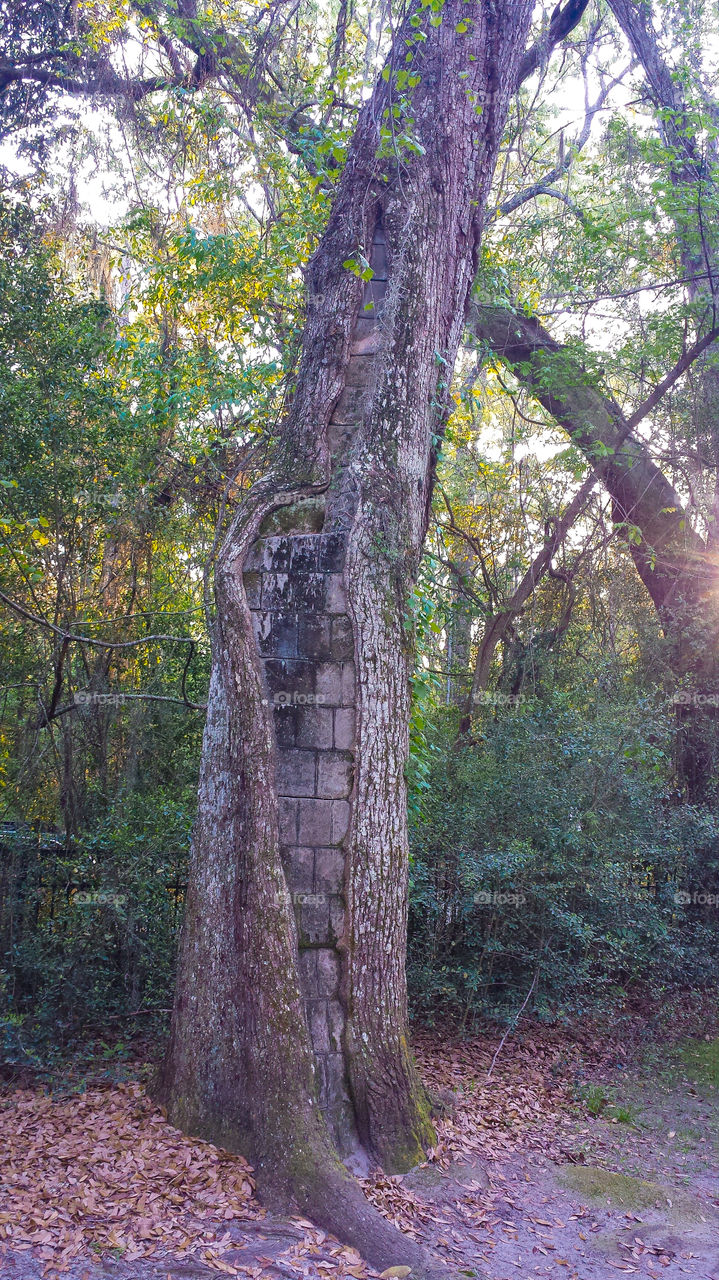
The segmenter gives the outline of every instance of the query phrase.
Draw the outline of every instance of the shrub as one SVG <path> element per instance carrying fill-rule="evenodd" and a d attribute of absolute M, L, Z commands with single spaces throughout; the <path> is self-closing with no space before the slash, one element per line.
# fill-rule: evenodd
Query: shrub
<path fill-rule="evenodd" d="M 591 703 L 580 711 L 558 694 L 553 699 L 486 714 L 481 733 L 473 744 L 455 751 L 448 722 L 436 734 L 445 748 L 434 756 L 431 780 L 412 828 L 413 861 L 410 916 L 409 981 L 414 1008 L 420 1016 L 431 1017 L 441 1008 L 470 1019 L 480 1012 L 506 1017 L 518 1008 L 533 982 L 532 1004 L 536 1012 L 549 1018 L 611 996 L 612 989 L 639 981 L 701 983 L 711 979 L 719 948 L 719 909 L 675 902 L 677 890 L 715 884 L 719 826 L 711 811 L 677 803 L 670 789 L 669 722 L 650 704 Z"/>

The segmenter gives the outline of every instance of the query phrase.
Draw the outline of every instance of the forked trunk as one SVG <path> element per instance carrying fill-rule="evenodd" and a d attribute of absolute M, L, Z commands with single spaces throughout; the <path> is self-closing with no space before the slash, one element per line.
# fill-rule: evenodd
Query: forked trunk
<path fill-rule="evenodd" d="M 428 1107 L 408 1046 L 405 976 L 407 837 L 404 771 L 408 748 L 410 636 L 405 612 L 426 532 L 436 451 L 444 429 L 450 380 L 476 264 L 481 219 L 529 22 L 530 0 L 499 4 L 444 0 L 440 24 L 426 7 L 400 28 L 385 72 L 361 114 L 324 237 L 309 267 L 309 308 L 297 389 L 270 474 L 256 484 L 240 508 L 218 559 L 213 669 L 187 913 L 163 1092 L 172 1122 L 247 1155 L 256 1167 L 260 1191 L 279 1205 L 298 1204 L 377 1263 L 405 1262 L 427 1273 L 427 1259 L 368 1207 L 337 1152 L 378 1160 L 390 1171 L 409 1168 L 433 1139 Z"/>

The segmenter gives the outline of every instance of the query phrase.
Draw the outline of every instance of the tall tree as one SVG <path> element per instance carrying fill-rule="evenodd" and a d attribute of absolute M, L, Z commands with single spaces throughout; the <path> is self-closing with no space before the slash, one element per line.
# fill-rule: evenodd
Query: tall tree
<path fill-rule="evenodd" d="M 375 1220 L 338 1158 L 334 1142 L 356 1142 L 389 1169 L 407 1169 L 433 1134 L 408 1045 L 404 969 L 407 863 L 404 769 L 407 754 L 411 644 L 405 614 L 427 524 L 435 460 L 447 413 L 449 384 L 473 278 L 485 204 L 511 94 L 517 83 L 530 14 L 527 0 L 501 6 L 447 0 L 412 11 L 398 31 L 387 63 L 359 119 L 325 233 L 308 269 L 310 304 L 296 389 L 270 471 L 246 494 L 216 560 L 213 665 L 186 923 L 163 1092 L 174 1123 L 249 1154 L 264 1195 L 280 1205 L 294 1196 L 304 1210 L 379 1263 L 406 1262 L 424 1268 L 411 1246 Z M 308 867 L 316 928 L 299 906 L 299 935 L 289 891 Z M 342 1066 L 334 1095 L 323 1086 L 330 1040 Z M 320 868 L 340 858 L 335 894 L 318 890 Z"/>
<path fill-rule="evenodd" d="M 636 427 L 681 376 L 714 343 L 717 333 L 712 328 L 691 345 L 643 404 L 627 419 L 609 392 L 599 387 L 573 350 L 555 340 L 536 318 L 503 306 L 473 304 L 468 325 L 476 338 L 487 344 L 566 431 L 588 459 L 613 500 L 613 518 L 626 534 L 633 561 L 654 605 L 668 643 L 668 663 L 678 681 L 690 680 L 701 687 L 715 678 L 719 653 L 718 574 L 711 533 L 705 538 L 693 526 L 676 487 L 653 460 L 650 449 L 636 433 Z M 695 740 L 686 745 L 683 773 L 695 799 L 703 795 L 712 773 L 712 751 Z"/>

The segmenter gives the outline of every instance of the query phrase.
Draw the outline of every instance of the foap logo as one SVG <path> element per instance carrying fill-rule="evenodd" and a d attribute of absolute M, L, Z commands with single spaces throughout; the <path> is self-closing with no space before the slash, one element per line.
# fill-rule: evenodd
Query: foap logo
<path fill-rule="evenodd" d="M 719 693 L 708 693 L 696 692 L 688 690 L 678 690 L 673 694 L 671 702 L 674 706 L 719 707 Z"/>
<path fill-rule="evenodd" d="M 77 494 L 78 501 L 84 504 L 88 504 L 103 505 L 118 509 L 124 504 L 124 498 L 122 494 L 117 492 L 112 493 L 96 492 L 89 490 L 80 490 Z"/>
<path fill-rule="evenodd" d="M 674 904 L 686 906 L 692 905 L 719 907 L 719 893 L 701 890 L 687 891 L 689 890 L 677 890 L 674 894 Z"/>
<path fill-rule="evenodd" d="M 521 892 L 508 891 L 504 892 L 485 890 L 481 890 L 474 894 L 474 904 L 480 906 L 518 906 L 526 903 L 526 895 Z"/>
<path fill-rule="evenodd" d="M 79 690 L 74 693 L 73 698 L 75 704 L 80 707 L 87 706 L 112 706 L 117 707 L 126 700 L 125 695 L 117 693 L 101 693 L 91 692 L 87 690 Z"/>
<path fill-rule="evenodd" d="M 324 694 L 305 693 L 296 691 L 276 691 L 273 700 L 275 706 L 320 706 L 324 704 L 326 699 Z"/>
<path fill-rule="evenodd" d="M 490 706 L 518 706 L 522 704 L 527 700 L 526 695 L 522 694 L 512 694 L 495 691 L 484 690 L 479 692 L 474 696 L 473 701 L 475 706 L 483 705 Z"/>
<path fill-rule="evenodd" d="M 72 900 L 75 905 L 82 906 L 90 906 L 107 905 L 115 907 L 122 907 L 127 901 L 126 895 L 108 891 L 77 891 L 73 896 Z"/>

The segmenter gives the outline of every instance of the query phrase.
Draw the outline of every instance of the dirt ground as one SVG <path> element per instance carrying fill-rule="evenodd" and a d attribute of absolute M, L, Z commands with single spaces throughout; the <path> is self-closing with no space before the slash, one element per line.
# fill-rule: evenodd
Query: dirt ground
<path fill-rule="evenodd" d="M 370 1176 L 364 1190 L 381 1211 L 448 1263 L 448 1274 L 497 1280 L 520 1276 L 562 1276 L 574 1280 L 605 1280 L 614 1273 L 719 1280 L 719 1038 L 677 1018 L 671 1032 L 634 1020 L 608 1034 L 529 1028 L 510 1037 L 493 1067 L 499 1036 L 490 1032 L 467 1039 L 419 1036 L 417 1056 L 437 1111 L 438 1142 L 427 1163 L 403 1177 Z M 5 1280 L 38 1280 L 61 1275 L 71 1280 L 198 1280 L 224 1274 L 262 1280 L 304 1276 L 311 1280 L 348 1276 L 361 1280 L 373 1274 L 357 1255 L 300 1218 L 282 1222 L 267 1216 L 254 1198 L 251 1171 L 244 1162 L 177 1134 L 145 1097 L 141 1084 L 128 1082 L 49 1096 L 41 1089 L 7 1090 L 0 1099 L 0 1137 L 4 1150 L 0 1176 L 0 1276 Z"/>

